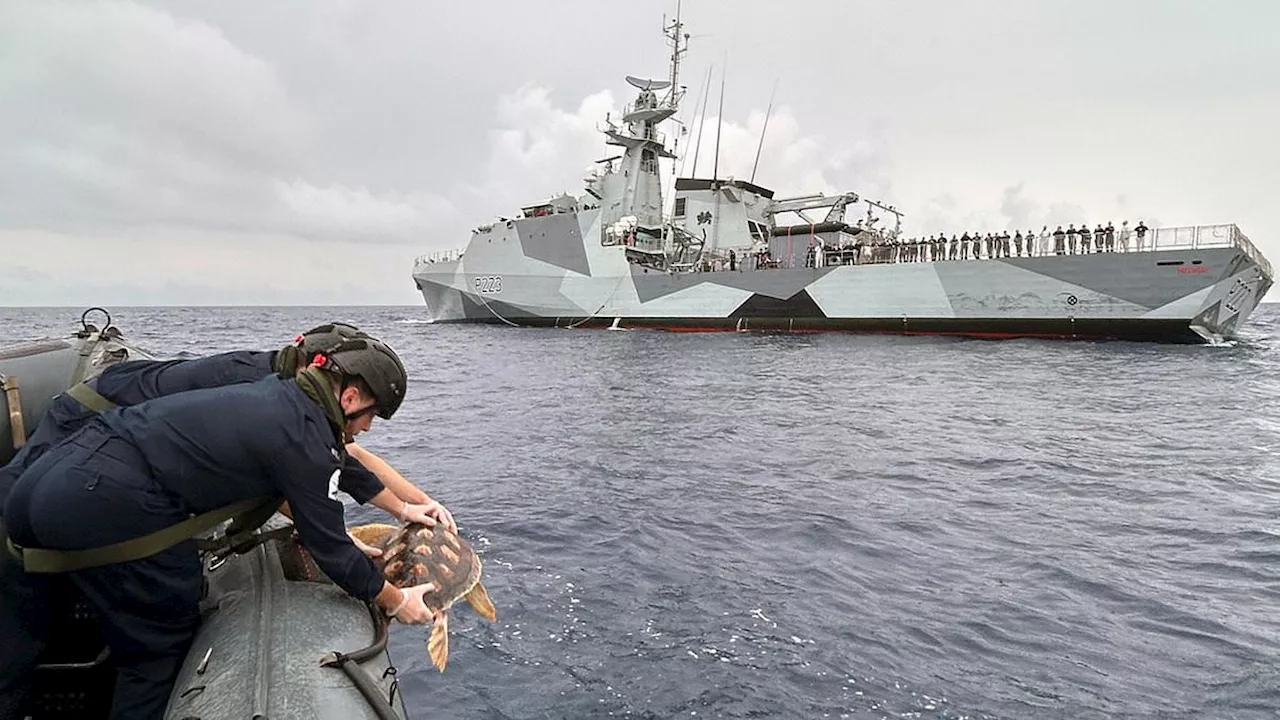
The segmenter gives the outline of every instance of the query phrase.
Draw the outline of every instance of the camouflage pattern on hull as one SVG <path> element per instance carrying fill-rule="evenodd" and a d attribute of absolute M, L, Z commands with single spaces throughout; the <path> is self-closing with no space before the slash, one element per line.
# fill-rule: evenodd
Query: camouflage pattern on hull
<path fill-rule="evenodd" d="M 576 212 L 578 223 L 565 224 L 572 214 L 510 220 L 478 232 L 460 260 L 419 264 L 413 276 L 434 322 L 502 323 L 519 326 L 649 328 L 676 330 L 831 331 L 1012 337 L 1103 338 L 1188 342 L 1233 338 L 1272 283 L 1271 275 L 1238 246 L 1134 252 L 949 261 L 876 263 L 822 267 L 673 273 L 628 262 L 625 248 L 591 241 L 600 234 L 598 211 Z"/>
<path fill-rule="evenodd" d="M 1150 229 L 1143 222 L 1048 229 L 906 237 L 901 228 L 902 214 L 894 205 L 849 191 L 782 196 L 756 182 L 719 177 L 675 177 L 668 207 L 661 161 L 679 158 L 659 125 L 677 114 L 684 92 L 678 71 L 690 37 L 678 17 L 663 29 L 672 51 L 667 79 L 625 78 L 638 94 L 619 114 L 607 113 L 601 131 L 606 145 L 622 152 L 594 162 L 579 197 L 562 194 L 475 229 L 464 252 L 416 260 L 413 275 L 433 321 L 495 323 L 519 326 L 655 328 L 678 330 L 849 331 L 1011 337 L 1118 338 L 1199 342 L 1232 338 L 1273 283 L 1272 266 L 1234 224 Z M 866 215 L 851 222 L 847 216 L 856 206 Z"/>

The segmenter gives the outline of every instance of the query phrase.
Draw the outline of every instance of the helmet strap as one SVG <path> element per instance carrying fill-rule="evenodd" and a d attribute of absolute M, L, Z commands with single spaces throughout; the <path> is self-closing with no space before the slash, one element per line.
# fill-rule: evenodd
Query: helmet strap
<path fill-rule="evenodd" d="M 371 404 L 354 412 L 348 413 L 344 411 L 344 418 L 348 423 L 362 418 L 370 414 L 377 412 L 379 406 L 376 401 Z M 344 377 L 339 393 L 339 397 L 349 387 L 357 387 Z"/>
<path fill-rule="evenodd" d="M 315 367 L 308 367 L 299 372 L 294 379 L 300 389 L 321 407 L 336 436 L 344 445 L 352 439 L 347 434 L 344 422 L 345 416 L 338 397 L 334 392 L 334 387 L 331 381 Z"/>
<path fill-rule="evenodd" d="M 376 413 L 378 407 L 376 403 L 352 413 L 344 413 L 344 417 L 346 421 L 351 422 L 362 418 L 368 415 Z"/>

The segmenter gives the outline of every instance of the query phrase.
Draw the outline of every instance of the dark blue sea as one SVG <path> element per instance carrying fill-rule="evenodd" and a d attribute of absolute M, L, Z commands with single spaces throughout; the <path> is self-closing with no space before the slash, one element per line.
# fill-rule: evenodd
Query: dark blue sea
<path fill-rule="evenodd" d="M 335 318 L 352 322 L 394 344 L 410 367 L 411 387 L 403 410 L 360 439 L 453 510 L 463 531 L 484 553 L 486 583 L 500 613 L 492 626 L 463 606 L 452 613 L 452 657 L 443 675 L 429 665 L 425 628 L 393 626 L 392 653 L 413 718 L 1276 718 L 1280 706 L 1280 305 L 1256 312 L 1241 342 L 1218 347 L 1030 340 L 1000 341 L 841 335 L 684 334 L 429 325 L 420 307 L 296 308 L 112 308 L 117 326 L 144 348 L 170 355 L 281 346 L 302 330 Z M 71 331 L 80 309 L 0 309 L 6 342 Z M 351 506 L 351 524 L 377 519 L 380 512 Z"/>

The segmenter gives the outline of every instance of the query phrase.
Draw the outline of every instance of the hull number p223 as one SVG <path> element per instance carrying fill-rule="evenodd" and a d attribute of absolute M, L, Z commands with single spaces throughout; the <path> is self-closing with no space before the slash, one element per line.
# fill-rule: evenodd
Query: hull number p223
<path fill-rule="evenodd" d="M 474 288 L 477 293 L 484 294 L 499 294 L 502 290 L 502 277 L 497 275 L 489 276 L 477 276 L 474 280 Z"/>

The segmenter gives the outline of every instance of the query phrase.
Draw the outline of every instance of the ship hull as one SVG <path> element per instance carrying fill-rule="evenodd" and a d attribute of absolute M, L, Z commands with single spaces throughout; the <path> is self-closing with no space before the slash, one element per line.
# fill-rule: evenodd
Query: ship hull
<path fill-rule="evenodd" d="M 958 319 L 942 318 L 728 318 L 660 317 L 530 317 L 519 319 L 518 325 L 522 327 L 641 330 L 646 329 L 675 332 L 846 333 L 917 336 L 950 336 L 997 340 L 1024 338 L 1098 340 L 1128 340 L 1173 343 L 1205 343 L 1207 338 L 1191 330 L 1186 320 L 1104 320 L 973 318 Z M 445 324 L 506 324 L 500 319 L 471 318 L 437 321 Z"/>
<path fill-rule="evenodd" d="M 854 332 L 1006 338 L 1023 337 L 1198 342 L 1232 339 L 1271 285 L 1271 275 L 1239 247 L 950 261 L 881 263 L 832 267 L 669 273 L 627 262 L 624 248 L 581 241 L 591 235 L 590 218 L 583 218 L 583 231 L 574 238 L 577 253 L 552 257 L 524 238 L 546 238 L 550 229 L 533 220 L 516 221 L 470 246 L 461 260 L 416 266 L 414 278 L 434 322 L 498 323 L 516 326 L 646 328 L 688 331 Z"/>

